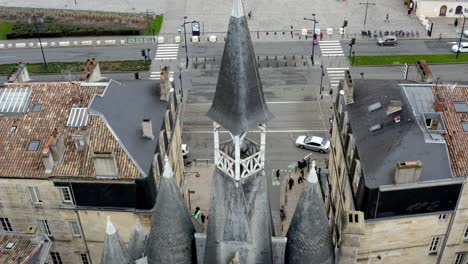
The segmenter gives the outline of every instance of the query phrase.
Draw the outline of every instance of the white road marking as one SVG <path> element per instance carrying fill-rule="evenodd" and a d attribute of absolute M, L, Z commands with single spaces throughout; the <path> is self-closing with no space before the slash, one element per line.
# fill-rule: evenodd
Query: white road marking
<path fill-rule="evenodd" d="M 268 130 L 267 128 L 266 133 L 300 133 L 319 132 L 329 132 L 329 129 L 308 130 Z M 207 130 L 209 131 L 184 131 L 181 133 L 190 134 L 211 134 L 214 132 L 211 130 Z M 262 131 L 256 130 L 254 131 L 249 131 L 249 133 L 259 133 Z M 227 131 L 218 131 L 221 133 L 230 133 Z"/>

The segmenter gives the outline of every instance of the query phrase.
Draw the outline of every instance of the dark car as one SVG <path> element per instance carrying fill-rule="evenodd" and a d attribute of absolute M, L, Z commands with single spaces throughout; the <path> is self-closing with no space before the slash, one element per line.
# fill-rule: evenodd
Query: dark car
<path fill-rule="evenodd" d="M 378 38 L 377 44 L 381 46 L 393 46 L 397 45 L 397 38 L 394 36 L 385 36 L 381 38 Z"/>

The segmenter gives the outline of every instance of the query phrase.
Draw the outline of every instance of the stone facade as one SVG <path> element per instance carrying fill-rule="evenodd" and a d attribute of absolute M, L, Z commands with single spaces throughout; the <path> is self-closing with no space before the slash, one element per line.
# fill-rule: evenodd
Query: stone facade
<path fill-rule="evenodd" d="M 416 4 L 416 15 L 420 16 L 421 15 L 428 17 L 437 17 L 442 16 L 458 18 L 462 15 L 456 10 L 460 10 L 465 14 L 468 10 L 468 3 L 465 1 L 453 1 L 455 0 L 450 1 L 418 0 Z"/>

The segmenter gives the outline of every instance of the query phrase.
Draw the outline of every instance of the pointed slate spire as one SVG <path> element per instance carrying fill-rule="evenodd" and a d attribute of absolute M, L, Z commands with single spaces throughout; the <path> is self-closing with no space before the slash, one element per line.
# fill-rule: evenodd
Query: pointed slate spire
<path fill-rule="evenodd" d="M 110 216 L 108 216 L 107 219 L 106 233 L 106 237 L 104 243 L 104 247 L 101 259 L 101 264 L 126 264 L 130 263 L 130 258 L 128 254 L 127 249 L 125 245 L 121 239 L 115 227 L 111 221 Z"/>
<path fill-rule="evenodd" d="M 302 264 L 307 264 L 311 263 L 318 264 L 334 264 L 334 258 L 333 243 L 323 202 L 315 166 L 314 160 L 308 178 L 308 184 L 301 195 L 289 227 L 287 235 L 286 256 L 286 263 Z"/>
<path fill-rule="evenodd" d="M 169 263 L 180 264 L 191 263 L 194 258 L 194 229 L 189 212 L 185 206 L 183 199 L 177 186 L 175 181 L 169 159 L 165 156 L 165 161 L 163 175 L 161 179 L 159 190 L 156 200 L 156 206 L 152 217 L 151 228 L 147 242 L 147 256 L 148 264 L 159 263 Z"/>
<path fill-rule="evenodd" d="M 132 260 L 136 260 L 143 257 L 145 251 L 147 236 L 148 238 L 148 232 L 141 227 L 141 224 L 139 219 L 137 219 L 137 222 L 132 232 L 128 246 L 128 251 L 130 256 Z"/>
<path fill-rule="evenodd" d="M 256 59 L 251 40 L 246 18 L 244 14 L 243 5 L 241 0 L 233 0 L 233 8 L 229 23 L 228 31 L 226 40 L 215 94 L 213 103 L 208 113 L 208 117 L 228 130 L 234 135 L 238 135 L 270 120 L 273 116 L 266 105 Z"/>

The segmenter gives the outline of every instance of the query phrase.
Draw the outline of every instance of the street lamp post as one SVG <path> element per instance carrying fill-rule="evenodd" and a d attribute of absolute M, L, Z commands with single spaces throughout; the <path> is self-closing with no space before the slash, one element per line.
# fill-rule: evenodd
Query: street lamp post
<path fill-rule="evenodd" d="M 191 196 L 189 195 L 194 194 L 195 194 L 195 191 L 188 189 L 188 196 L 189 210 L 191 213 Z"/>
<path fill-rule="evenodd" d="M 457 51 L 456 56 L 457 60 L 460 52 L 461 47 L 461 43 L 463 35 L 465 23 L 466 18 L 464 13 L 462 13 L 463 17 L 463 24 L 462 29 L 460 33 L 460 37 L 459 39 Z"/>
<path fill-rule="evenodd" d="M 33 18 L 35 25 L 36 32 L 40 46 L 43 59 L 45 68 L 47 69 L 48 68 L 46 60 L 44 53 L 42 44 L 39 31 L 39 27 L 37 21 L 36 16 L 33 16 Z"/>
<path fill-rule="evenodd" d="M 312 19 L 308 18 L 304 18 L 304 20 L 312 21 L 314 22 L 313 29 L 313 36 L 312 51 L 311 60 L 313 66 L 314 64 L 314 50 L 315 44 L 314 42 L 316 38 L 316 34 L 315 31 L 316 27 L 316 23 L 318 23 L 318 22 L 315 17 L 315 14 L 312 14 L 313 18 Z"/>
<path fill-rule="evenodd" d="M 186 16 L 184 16 L 184 22 L 182 26 L 184 27 L 184 40 L 185 44 L 186 58 L 186 70 L 188 67 L 188 61 L 189 63 L 188 55 L 187 38 L 186 29 L 185 25 L 190 23 L 197 22 L 195 21 L 190 21 L 188 22 L 186 21 L 188 17 Z"/>
<path fill-rule="evenodd" d="M 324 74 L 323 65 L 320 65 L 321 69 L 321 73 L 320 86 L 320 94 L 321 94 L 323 90 L 323 85 L 322 87 L 323 82 L 323 78 Z"/>

